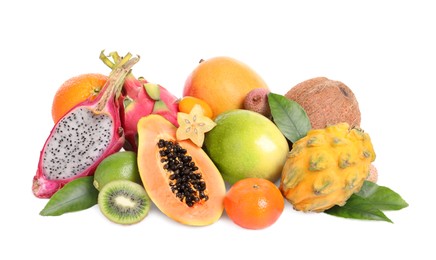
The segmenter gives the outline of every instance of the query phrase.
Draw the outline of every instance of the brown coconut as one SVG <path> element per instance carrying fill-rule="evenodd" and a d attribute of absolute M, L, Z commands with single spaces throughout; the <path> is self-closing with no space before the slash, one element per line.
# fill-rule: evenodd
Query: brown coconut
<path fill-rule="evenodd" d="M 311 123 L 313 129 L 323 128 L 327 126 L 343 122 L 347 122 L 351 127 L 360 127 L 361 115 L 357 100 L 350 88 L 340 81 L 331 80 L 325 77 L 317 77 L 302 82 L 296 85 L 287 92 L 285 96 L 301 105 L 306 112 Z"/>

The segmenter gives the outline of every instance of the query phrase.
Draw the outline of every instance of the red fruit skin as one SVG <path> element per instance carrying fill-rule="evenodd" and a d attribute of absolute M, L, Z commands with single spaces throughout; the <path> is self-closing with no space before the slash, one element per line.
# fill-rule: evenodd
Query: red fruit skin
<path fill-rule="evenodd" d="M 136 127 L 137 123 L 141 117 L 150 114 L 153 108 L 154 104 L 153 100 L 146 95 L 144 95 L 144 91 L 141 90 L 143 84 L 131 74 L 129 74 L 124 83 L 123 88 L 124 95 L 120 97 L 120 103 L 121 111 L 120 109 L 121 120 L 122 128 L 123 126 L 126 141 L 124 145 L 125 150 L 133 151 L 137 151 L 136 139 L 137 131 Z M 128 105 L 124 104 L 127 99 L 129 101 Z"/>
<path fill-rule="evenodd" d="M 51 180 L 47 178 L 43 168 L 43 159 L 44 151 L 58 125 L 63 119 L 59 120 L 54 126 L 41 151 L 37 170 L 32 183 L 32 190 L 35 196 L 39 198 L 51 198 L 52 195 L 66 184 L 75 179 L 86 176 L 93 175 L 98 165 L 103 159 L 112 154 L 119 151 L 125 143 L 125 139 L 124 132 L 121 126 L 120 107 L 116 97 L 120 94 L 123 83 L 115 83 L 115 81 L 122 79 L 124 80 L 128 72 L 138 59 L 132 61 L 132 59 L 126 67 L 119 68 L 113 75 L 113 82 L 109 79 L 100 93 L 97 98 L 92 101 L 87 100 L 78 104 L 65 114 L 63 118 L 67 116 L 71 112 L 77 109 L 84 107 L 95 111 L 93 113 L 106 114 L 113 119 L 112 130 L 112 138 L 106 150 L 93 164 L 88 167 L 81 173 L 66 179 L 58 180 Z M 104 99 L 103 103 L 99 102 Z M 104 108 L 100 106 L 104 104 Z"/>
<path fill-rule="evenodd" d="M 179 125 L 177 121 L 177 113 L 179 112 L 178 105 L 178 98 L 172 94 L 165 88 L 159 85 L 160 89 L 160 99 L 165 103 L 168 108 L 168 110 L 164 110 L 156 111 L 153 113 L 161 115 L 164 117 L 174 125 L 178 128 Z"/>
<path fill-rule="evenodd" d="M 105 111 L 112 111 L 105 113 L 113 118 L 113 128 L 112 130 L 114 134 L 109 145 L 103 155 L 82 173 L 68 179 L 58 180 L 48 180 L 43 169 L 43 153 L 51 137 L 59 122 L 54 126 L 40 153 L 40 157 L 36 174 L 33 179 L 32 190 L 35 196 L 39 198 L 50 198 L 53 194 L 67 183 L 77 178 L 86 176 L 93 175 L 96 168 L 101 161 L 108 156 L 120 150 L 125 142 L 125 138 L 121 126 L 121 122 L 119 114 L 118 102 L 108 102 Z M 80 107 L 87 107 L 90 109 L 94 109 L 100 98 L 96 98 L 93 102 L 86 101 L 79 104 L 70 110 L 67 114 L 72 111 Z"/>
<path fill-rule="evenodd" d="M 123 86 L 125 93 L 120 102 L 124 103 L 125 99 L 130 99 L 131 101 L 125 108 L 122 104 L 123 108 L 121 114 L 122 126 L 124 129 L 126 140 L 124 147 L 126 150 L 137 151 L 138 144 L 137 143 L 137 125 L 140 118 L 152 114 L 158 114 L 163 116 L 177 127 L 178 127 L 177 119 L 178 107 L 177 101 L 178 101 L 177 97 L 172 94 L 165 88 L 159 85 L 160 91 L 160 99 L 166 104 L 167 109 L 163 110 L 153 111 L 156 101 L 149 97 L 144 87 L 144 84 L 149 83 L 144 79 L 137 79 L 131 73 L 126 79 Z"/>

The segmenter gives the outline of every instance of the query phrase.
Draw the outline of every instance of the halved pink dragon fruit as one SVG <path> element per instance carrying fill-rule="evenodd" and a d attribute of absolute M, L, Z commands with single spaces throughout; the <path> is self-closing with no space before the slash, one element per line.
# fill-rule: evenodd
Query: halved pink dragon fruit
<path fill-rule="evenodd" d="M 67 183 L 77 178 L 84 176 L 92 175 L 100 162 L 109 155 L 118 151 L 121 149 L 125 141 L 124 132 L 121 126 L 118 98 L 120 95 L 125 78 L 130 72 L 132 67 L 139 59 L 139 57 L 132 58 L 130 53 L 113 68 L 113 69 L 103 89 L 97 98 L 92 101 L 85 101 L 77 105 L 64 115 L 54 126 L 40 153 L 40 157 L 36 174 L 33 179 L 32 191 L 36 197 L 43 198 L 50 198 L 53 194 Z"/>
<path fill-rule="evenodd" d="M 124 147 L 127 150 L 137 151 L 138 144 L 137 141 L 137 126 L 139 119 L 150 114 L 157 114 L 161 115 L 178 127 L 177 117 L 178 107 L 178 98 L 171 93 L 165 88 L 160 85 L 150 83 L 142 77 L 137 78 L 131 73 L 125 78 L 123 89 L 123 94 L 120 99 L 121 115 L 121 121 L 125 134 L 126 141 Z M 119 63 L 122 59 L 117 52 L 111 52 L 107 57 L 102 51 L 99 58 L 111 69 Z M 114 60 L 112 61 L 108 58 L 110 57 Z"/>

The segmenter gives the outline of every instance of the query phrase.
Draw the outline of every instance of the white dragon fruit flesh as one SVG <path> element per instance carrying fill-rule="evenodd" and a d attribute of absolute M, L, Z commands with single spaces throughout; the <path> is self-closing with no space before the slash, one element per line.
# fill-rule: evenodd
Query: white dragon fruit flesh
<path fill-rule="evenodd" d="M 53 194 L 67 183 L 77 178 L 85 176 L 92 175 L 100 162 L 109 155 L 120 150 L 124 144 L 125 139 L 123 130 L 121 126 L 120 111 L 118 100 L 125 78 L 130 71 L 132 67 L 139 59 L 128 54 L 123 60 L 114 67 L 102 91 L 97 98 L 92 101 L 85 101 L 77 105 L 64 115 L 54 126 L 41 151 L 37 171 L 33 179 L 32 190 L 35 196 L 41 198 L 50 198 Z"/>

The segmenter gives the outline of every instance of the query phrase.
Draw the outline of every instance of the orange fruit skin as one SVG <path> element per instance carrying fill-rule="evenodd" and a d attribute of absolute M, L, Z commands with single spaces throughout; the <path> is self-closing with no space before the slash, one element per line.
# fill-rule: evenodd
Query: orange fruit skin
<path fill-rule="evenodd" d="M 232 221 L 239 226 L 248 229 L 263 229 L 270 226 L 276 222 L 281 215 L 284 209 L 284 198 L 276 185 L 272 182 L 266 179 L 260 178 L 246 178 L 237 182 L 232 186 L 231 186 L 224 199 L 224 207 L 227 214 Z"/>
<path fill-rule="evenodd" d="M 108 78 L 107 76 L 102 74 L 96 73 L 89 73 L 85 74 L 82 74 L 71 78 L 65 81 L 57 90 L 53 99 L 52 108 L 52 116 L 54 123 L 58 122 L 68 111 L 78 104 L 88 99 L 92 100 L 96 98 L 106 82 Z"/>
<path fill-rule="evenodd" d="M 219 56 L 207 60 L 201 61 L 197 67 L 190 74 L 185 82 L 183 92 L 183 96 L 192 96 L 203 100 L 211 106 L 215 118 L 221 113 L 232 109 L 243 108 L 244 97 L 253 89 L 258 88 L 264 88 L 269 89 L 269 87 L 257 72 L 244 63 L 230 57 L 223 56 Z"/>
<path fill-rule="evenodd" d="M 203 110 L 204 114 L 204 116 L 211 118 L 213 117 L 213 112 L 209 104 L 205 102 L 205 101 L 195 97 L 189 96 L 185 96 L 180 99 L 178 104 L 179 112 L 181 112 L 189 114 L 194 106 L 197 104 L 200 105 Z"/>

